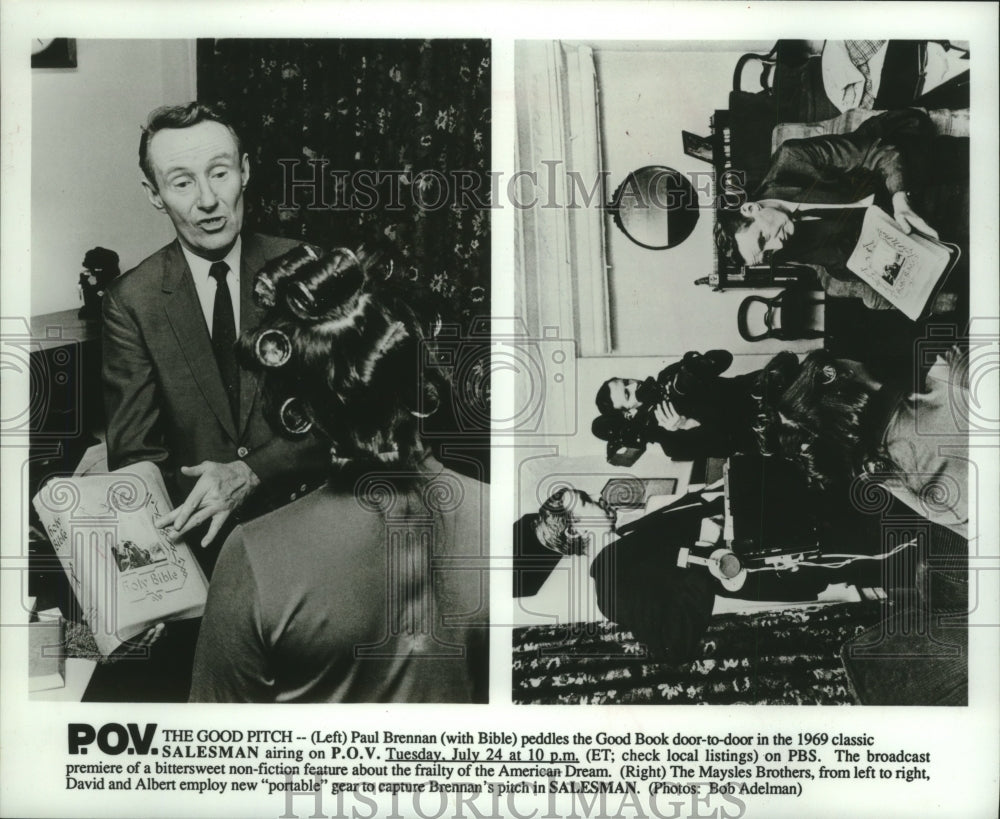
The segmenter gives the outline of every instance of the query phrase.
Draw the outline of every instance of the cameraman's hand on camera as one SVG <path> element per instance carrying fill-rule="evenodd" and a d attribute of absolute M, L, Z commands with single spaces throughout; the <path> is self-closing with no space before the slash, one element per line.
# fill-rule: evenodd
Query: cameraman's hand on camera
<path fill-rule="evenodd" d="M 679 429 L 686 423 L 687 418 L 677 413 L 669 401 L 665 400 L 654 408 L 654 416 L 659 426 L 666 431 L 671 432 Z"/>
<path fill-rule="evenodd" d="M 172 539 L 182 536 L 206 521 L 211 520 L 208 531 L 200 543 L 202 547 L 208 546 L 215 538 L 232 512 L 240 506 L 249 495 L 260 483 L 260 479 L 243 460 L 225 464 L 209 461 L 194 466 L 180 468 L 183 474 L 190 477 L 198 477 L 198 481 L 182 504 L 156 521 L 158 528 L 170 528 L 169 535 Z"/>

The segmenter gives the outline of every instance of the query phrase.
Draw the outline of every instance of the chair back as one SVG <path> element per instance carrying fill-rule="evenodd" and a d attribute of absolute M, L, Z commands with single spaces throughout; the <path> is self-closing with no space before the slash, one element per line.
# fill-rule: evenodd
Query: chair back
<path fill-rule="evenodd" d="M 751 295 L 744 299 L 740 305 L 737 318 L 739 333 L 744 340 L 751 342 L 761 341 L 770 338 L 780 338 L 781 328 L 775 326 L 775 312 L 780 306 L 781 294 L 772 298 L 767 298 L 757 295 Z M 762 322 L 764 328 L 763 332 L 756 333 L 750 328 L 749 315 L 755 304 L 761 304 L 765 310 Z"/>
<path fill-rule="evenodd" d="M 815 329 L 812 325 L 813 315 L 812 306 L 823 303 L 818 292 L 804 288 L 787 288 L 774 297 L 768 298 L 758 295 L 751 295 L 744 299 L 738 310 L 737 320 L 739 333 L 744 340 L 754 342 L 772 338 L 783 340 L 814 339 L 824 337 L 824 331 Z M 755 304 L 764 305 L 763 332 L 754 332 L 750 326 L 749 315 Z"/>

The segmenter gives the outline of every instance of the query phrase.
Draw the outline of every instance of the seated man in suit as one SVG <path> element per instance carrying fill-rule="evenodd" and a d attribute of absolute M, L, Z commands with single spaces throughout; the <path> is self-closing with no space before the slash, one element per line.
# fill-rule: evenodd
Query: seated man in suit
<path fill-rule="evenodd" d="M 678 662 L 693 658 L 711 616 L 715 593 L 709 573 L 677 568 L 677 558 L 680 547 L 692 545 L 697 539 L 703 515 L 715 510 L 701 504 L 687 506 L 672 513 L 662 510 L 652 515 L 660 523 L 619 539 L 614 529 L 615 513 L 604 502 L 595 502 L 583 491 L 565 488 L 550 497 L 536 515 L 525 516 L 515 525 L 523 534 L 531 532 L 542 547 L 564 554 L 585 554 L 592 560 L 590 572 L 595 581 L 598 606 L 608 619 L 630 630 L 658 660 Z"/>
<path fill-rule="evenodd" d="M 783 372 L 797 370 L 797 359 L 793 353 L 779 353 L 764 369 L 733 377 L 720 376 L 732 365 L 733 355 L 726 350 L 711 350 L 703 354 L 690 351 L 679 361 L 664 368 L 654 380 L 651 376 L 640 382 L 634 379 L 612 378 L 603 383 L 596 396 L 596 404 L 602 415 L 592 423 L 592 434 L 604 440 L 633 438 L 639 443 L 658 442 L 668 458 L 685 461 L 706 457 L 724 457 L 740 451 L 757 451 L 755 428 L 758 419 L 760 400 L 764 389 L 772 390 Z"/>
<path fill-rule="evenodd" d="M 796 568 L 759 571 L 749 574 L 740 585 L 727 583 L 725 563 L 714 571 L 691 560 L 682 568 L 679 559 L 684 548 L 712 553 L 722 538 L 723 501 L 721 492 L 693 492 L 624 526 L 616 527 L 616 512 L 603 501 L 594 501 L 583 491 L 567 488 L 554 493 L 534 515 L 526 515 L 515 523 L 515 540 L 534 536 L 540 546 L 562 554 L 586 555 L 591 559 L 590 574 L 594 581 L 598 606 L 606 618 L 632 632 L 657 661 L 684 662 L 697 656 L 701 639 L 710 623 L 716 595 L 762 601 L 813 601 L 831 583 L 855 583 L 867 586 L 879 585 L 880 561 L 867 559 L 851 561 L 839 553 L 829 566 L 803 565 Z M 843 542 L 843 533 L 833 533 L 831 546 Z"/>
<path fill-rule="evenodd" d="M 252 299 L 253 276 L 264 263 L 296 246 L 296 242 L 243 231 L 244 191 L 251 174 L 239 137 L 220 109 L 198 102 L 153 110 L 140 138 L 139 155 L 143 187 L 152 205 L 172 221 L 177 238 L 114 282 L 104 298 L 103 374 L 109 468 L 115 469 L 143 460 L 155 461 L 163 472 L 177 508 L 160 521 L 182 535 L 202 526 L 201 546 L 222 543 L 229 516 L 255 492 L 253 512 L 259 514 L 299 494 L 312 473 L 321 474 L 327 458 L 323 447 L 313 437 L 293 442 L 275 435 L 262 416 L 257 377 L 237 366 L 234 345 L 241 328 L 251 327 L 259 321 L 259 309 Z M 217 550 L 198 554 L 209 573 Z"/>
<path fill-rule="evenodd" d="M 830 295 L 860 298 L 870 309 L 891 309 L 892 305 L 847 269 L 846 262 L 856 246 L 865 209 L 875 203 L 893 216 L 905 232 L 915 231 L 959 245 L 962 255 L 958 268 L 950 274 L 949 290 L 967 289 L 969 139 L 935 135 L 928 114 L 913 108 L 887 112 L 866 121 L 852 133 L 786 141 L 773 154 L 770 169 L 759 186 L 738 209 L 718 209 L 715 237 L 720 260 L 732 266 L 787 262 L 819 265 L 821 285 Z M 944 312 L 955 308 L 955 293 L 941 294 L 931 311 Z"/>

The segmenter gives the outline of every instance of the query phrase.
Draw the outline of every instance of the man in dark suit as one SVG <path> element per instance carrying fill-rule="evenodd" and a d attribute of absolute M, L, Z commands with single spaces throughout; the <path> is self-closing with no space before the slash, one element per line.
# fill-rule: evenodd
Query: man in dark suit
<path fill-rule="evenodd" d="M 594 578 L 597 601 L 603 615 L 633 632 L 635 638 L 646 645 L 657 659 L 678 662 L 692 657 L 710 620 L 716 592 L 714 582 L 707 571 L 681 569 L 677 565 L 679 550 L 697 542 L 702 518 L 715 512 L 722 513 L 721 504 L 679 503 L 646 516 L 649 525 L 632 526 L 629 533 L 617 537 L 614 511 L 601 501 L 594 502 L 586 492 L 567 488 L 552 495 L 536 514 L 524 516 L 514 526 L 523 539 L 534 539 L 541 548 L 564 554 L 585 554 L 592 559 L 590 574 Z"/>
<path fill-rule="evenodd" d="M 115 281 L 103 297 L 103 374 L 109 468 L 117 469 L 142 460 L 155 461 L 162 471 L 176 508 L 157 522 L 175 537 L 190 536 L 207 548 L 193 550 L 208 575 L 234 522 L 234 512 L 248 518 L 290 501 L 321 476 L 328 461 L 327 448 L 311 435 L 293 441 L 277 435 L 264 420 L 256 375 L 239 367 L 234 346 L 241 329 L 253 327 L 261 317 L 252 297 L 255 273 L 269 260 L 297 246 L 297 242 L 243 232 L 243 192 L 249 180 L 249 164 L 237 134 L 220 111 L 202 102 L 154 110 L 141 136 L 139 155 L 143 186 L 153 206 L 172 220 L 178 238 Z M 84 698 L 89 701 L 187 701 L 199 619 L 155 626 L 131 646 L 136 653 L 158 643 L 145 658 L 126 656 L 119 663 L 98 665 Z"/>
<path fill-rule="evenodd" d="M 325 463 L 324 449 L 311 437 L 295 442 L 275 435 L 263 418 L 256 376 L 238 366 L 233 345 L 241 329 L 256 325 L 260 314 L 252 298 L 254 275 L 265 262 L 296 246 L 295 242 L 243 232 L 243 192 L 249 180 L 249 164 L 236 133 L 219 110 L 196 102 L 158 109 L 152 113 L 139 143 L 143 186 L 153 206 L 171 219 L 178 237 L 111 285 L 104 299 L 103 373 L 109 467 L 116 469 L 144 459 L 158 463 L 178 507 L 161 521 L 181 535 L 208 524 L 200 545 L 221 544 L 228 519 L 253 493 L 256 513 L 290 500 Z M 198 556 L 210 571 L 216 549 Z"/>
<path fill-rule="evenodd" d="M 795 262 L 821 266 L 820 281 L 829 294 L 860 298 L 872 309 L 889 309 L 891 305 L 846 268 L 846 263 L 857 242 L 866 207 L 874 203 L 890 213 L 907 233 L 913 230 L 960 245 L 965 266 L 968 246 L 968 139 L 935 135 L 931 121 L 923 110 L 905 109 L 885 113 L 867 120 L 852 133 L 785 141 L 773 155 L 769 171 L 751 197 L 736 210 L 718 210 L 715 236 L 720 259 L 732 265 Z M 960 285 L 968 267 L 951 273 L 951 281 Z"/>
<path fill-rule="evenodd" d="M 550 497 L 536 515 L 526 515 L 514 524 L 515 542 L 534 538 L 539 547 L 563 554 L 587 554 L 591 559 L 590 571 L 600 612 L 609 620 L 630 631 L 658 662 L 686 662 L 699 655 L 701 640 L 710 623 L 716 596 L 769 601 L 811 601 L 831 583 L 849 582 L 877 586 L 878 574 L 866 576 L 874 561 L 844 563 L 842 554 L 832 566 L 755 572 L 731 588 L 722 577 L 734 577 L 721 564 L 717 574 L 704 565 L 680 559 L 682 550 L 695 549 L 711 553 L 722 541 L 724 505 L 721 492 L 692 492 L 659 509 L 617 528 L 615 511 L 602 501 L 595 501 L 580 490 L 565 488 Z M 834 532 L 832 543 L 841 543 L 840 533 Z"/>

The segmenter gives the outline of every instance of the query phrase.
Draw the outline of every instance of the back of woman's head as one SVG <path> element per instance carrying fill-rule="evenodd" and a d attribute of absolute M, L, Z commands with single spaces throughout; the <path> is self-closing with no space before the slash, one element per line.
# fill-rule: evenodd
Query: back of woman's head
<path fill-rule="evenodd" d="M 807 356 L 796 378 L 784 391 L 778 404 L 784 414 L 811 425 L 813 429 L 838 438 L 853 438 L 859 432 L 862 415 L 870 400 L 871 393 L 868 387 L 856 378 L 851 368 L 833 357 L 827 351 L 817 350 Z"/>
<path fill-rule="evenodd" d="M 807 356 L 793 379 L 780 390 L 774 389 L 765 401 L 764 421 L 759 431 L 764 452 L 782 455 L 796 462 L 814 486 L 824 487 L 848 481 L 857 471 L 866 454 L 866 443 L 863 439 L 862 419 L 871 399 L 871 389 L 857 378 L 849 366 L 822 350 L 816 350 Z M 792 370 L 783 368 L 784 374 L 777 377 L 776 382 L 786 379 Z"/>
<path fill-rule="evenodd" d="M 774 404 L 778 402 L 791 383 L 795 381 L 801 371 L 802 367 L 796 354 L 788 351 L 782 351 L 774 356 L 761 371 L 758 390 L 759 397 L 764 404 Z"/>
<path fill-rule="evenodd" d="M 422 455 L 418 422 L 436 409 L 446 393 L 446 379 L 431 345 L 432 333 L 417 316 L 404 291 L 396 291 L 376 259 L 341 248 L 322 255 L 305 245 L 269 262 L 258 275 L 254 292 L 257 303 L 267 311 L 259 327 L 242 335 L 237 349 L 245 367 L 263 372 L 265 413 L 276 429 L 290 436 L 305 434 L 312 428 L 331 442 L 333 462 L 411 464 Z"/>

